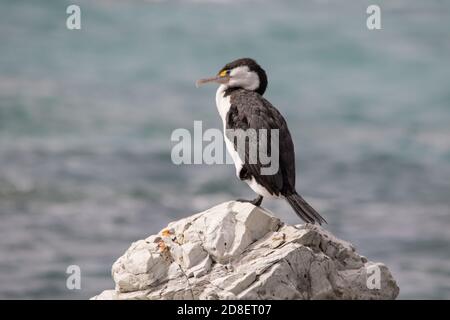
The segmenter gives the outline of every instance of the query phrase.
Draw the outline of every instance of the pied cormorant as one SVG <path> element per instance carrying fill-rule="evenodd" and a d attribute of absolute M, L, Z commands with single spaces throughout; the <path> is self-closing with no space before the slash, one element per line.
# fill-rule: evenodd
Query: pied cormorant
<path fill-rule="evenodd" d="M 285 120 L 278 110 L 267 100 L 263 96 L 267 86 L 267 75 L 257 62 L 249 58 L 241 58 L 225 65 L 215 77 L 198 80 L 198 85 L 210 82 L 220 83 L 216 96 L 216 104 L 223 123 L 225 143 L 230 154 L 235 164 L 237 177 L 245 182 L 258 194 L 257 198 L 251 201 L 238 199 L 241 201 L 248 201 L 257 206 L 261 204 L 263 197 L 285 198 L 300 218 L 309 223 L 322 223 L 327 221 L 311 207 L 295 190 L 295 155 L 293 142 Z M 238 152 L 237 140 L 235 136 L 231 139 L 227 131 L 238 129 L 244 132 L 250 129 L 258 130 L 266 129 L 269 134 L 269 138 L 264 139 L 266 144 L 265 148 L 270 153 L 270 129 L 278 129 L 279 166 L 275 174 L 261 174 L 261 169 L 267 165 L 257 158 L 256 162 L 249 161 L 249 149 L 247 144 L 243 153 Z M 257 145 L 261 147 L 262 139 L 256 134 Z"/>

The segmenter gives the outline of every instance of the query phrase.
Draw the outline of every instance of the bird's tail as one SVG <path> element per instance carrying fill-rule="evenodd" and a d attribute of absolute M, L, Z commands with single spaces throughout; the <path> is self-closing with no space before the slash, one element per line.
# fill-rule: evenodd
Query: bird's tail
<path fill-rule="evenodd" d="M 325 219 L 314 209 L 297 193 L 294 193 L 285 197 L 288 202 L 293 209 L 300 218 L 306 222 L 314 224 L 316 221 L 320 225 L 323 223 L 327 223 Z"/>

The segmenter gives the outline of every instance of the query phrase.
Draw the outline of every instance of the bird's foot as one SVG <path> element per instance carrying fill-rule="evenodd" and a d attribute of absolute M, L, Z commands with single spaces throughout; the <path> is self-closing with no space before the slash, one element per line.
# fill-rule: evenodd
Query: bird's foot
<path fill-rule="evenodd" d="M 237 199 L 236 201 L 241 202 L 248 202 L 254 205 L 259 207 L 261 205 L 263 198 L 263 196 L 259 195 L 258 197 L 252 200 L 241 199 Z"/>

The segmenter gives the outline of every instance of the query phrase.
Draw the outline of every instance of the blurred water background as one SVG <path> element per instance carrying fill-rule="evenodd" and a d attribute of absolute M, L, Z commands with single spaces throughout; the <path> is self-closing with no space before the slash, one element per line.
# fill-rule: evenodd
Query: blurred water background
<path fill-rule="evenodd" d="M 327 218 L 331 232 L 355 244 L 360 254 L 389 265 L 401 289 L 400 298 L 450 298 L 450 2 L 417 0 L 375 1 L 382 9 L 382 31 L 369 31 L 366 27 L 368 1 L 92 1 L 39 1 L 1 0 L 0 13 L 0 298 L 87 298 L 113 286 L 109 268 L 132 242 L 158 231 L 169 222 L 231 199 L 254 196 L 249 188 L 235 178 L 233 165 L 203 165 L 177 166 L 171 163 L 171 132 L 178 127 L 192 129 L 194 120 L 203 120 L 203 128 L 222 128 L 214 101 L 215 87 L 194 88 L 195 79 L 214 74 L 227 62 L 246 55 L 255 58 L 269 73 L 269 86 L 266 96 L 286 116 L 297 149 L 297 189 Z M 74 2 L 82 7 L 82 30 L 66 30 L 66 7 Z M 300 222 L 288 206 L 280 201 L 265 201 L 264 205 L 290 224 Z M 82 290 L 66 289 L 66 267 L 72 264 L 81 266 Z"/>

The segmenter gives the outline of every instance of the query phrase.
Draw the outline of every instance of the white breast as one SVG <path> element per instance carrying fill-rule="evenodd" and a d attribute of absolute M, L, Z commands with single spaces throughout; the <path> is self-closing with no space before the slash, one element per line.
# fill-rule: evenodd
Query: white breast
<path fill-rule="evenodd" d="M 230 100 L 230 96 L 225 97 L 224 95 L 226 87 L 222 85 L 218 89 L 216 93 L 216 103 L 219 114 L 222 120 L 223 125 L 224 139 L 227 149 L 234 162 L 236 170 L 236 176 L 239 177 L 239 173 L 242 168 L 243 163 L 238 154 L 234 148 L 233 142 L 228 139 L 226 135 L 226 118 L 231 106 Z"/>
<path fill-rule="evenodd" d="M 228 151 L 234 162 L 236 171 L 236 175 L 239 179 L 239 174 L 243 166 L 243 162 L 234 148 L 233 142 L 228 139 L 225 133 L 226 131 L 226 118 L 231 106 L 230 96 L 224 97 L 226 86 L 221 85 L 216 93 L 216 103 L 218 111 L 223 123 L 224 137 L 225 143 Z M 251 180 L 244 180 L 251 188 L 255 192 L 266 197 L 274 197 L 262 186 L 257 183 L 253 177 Z"/>

